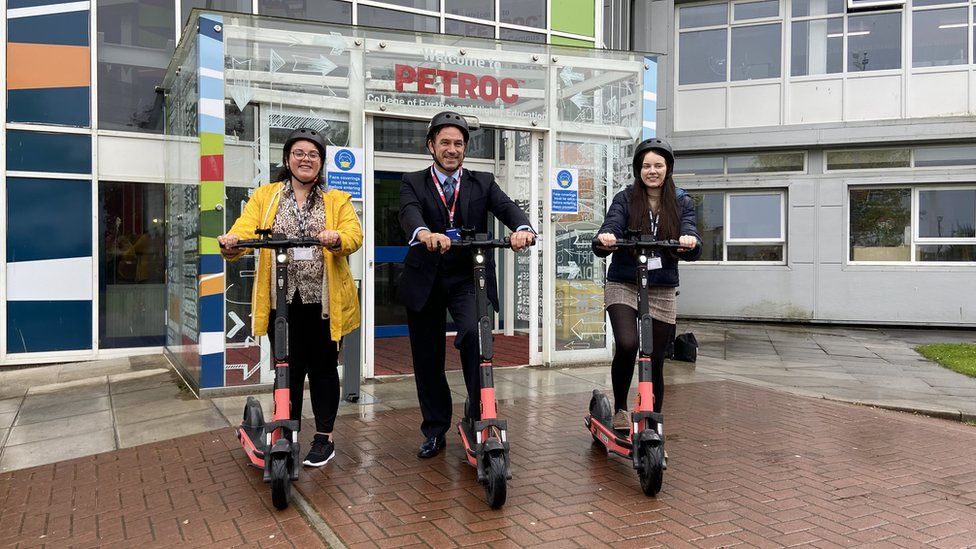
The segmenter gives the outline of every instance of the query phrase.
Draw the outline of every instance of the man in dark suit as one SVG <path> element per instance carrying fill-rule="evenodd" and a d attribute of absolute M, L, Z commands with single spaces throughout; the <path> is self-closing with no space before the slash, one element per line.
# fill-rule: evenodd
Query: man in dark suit
<path fill-rule="evenodd" d="M 492 174 L 467 170 L 462 167 L 469 134 L 468 124 L 462 116 L 453 112 L 442 112 L 432 118 L 425 144 L 434 161 L 430 168 L 404 175 L 401 182 L 399 220 L 404 231 L 411 239 L 398 289 L 399 300 L 405 305 L 417 391 L 423 417 L 422 429 L 425 439 L 418 452 L 420 458 L 433 457 L 445 446 L 445 434 L 450 427 L 452 412 L 451 394 L 445 373 L 446 314 L 449 310 L 457 328 L 455 347 L 459 350 L 468 396 L 467 422 L 480 419 L 479 351 L 472 258 L 469 250 L 451 247 L 452 239 L 459 238 L 459 229 L 473 227 L 478 234 L 488 232 L 488 211 L 513 231 L 511 238 L 512 249 L 518 251 L 531 244 L 535 237 L 527 217 L 499 187 Z M 486 266 L 489 299 L 494 309 L 498 310 L 497 289 L 493 257 L 489 254 Z"/>

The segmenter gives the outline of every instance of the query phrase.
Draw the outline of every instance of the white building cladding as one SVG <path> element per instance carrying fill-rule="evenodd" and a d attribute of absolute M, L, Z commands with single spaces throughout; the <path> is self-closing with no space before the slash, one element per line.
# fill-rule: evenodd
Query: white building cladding
<path fill-rule="evenodd" d="M 974 3 L 945 0 L 919 0 L 870 2 L 835 0 L 763 0 L 753 1 L 675 3 L 671 1 L 648 2 L 634 17 L 647 24 L 635 33 L 634 48 L 669 52 L 661 61 L 657 132 L 671 138 L 678 153 L 676 181 L 696 198 L 705 251 L 701 262 L 682 269 L 681 314 L 701 317 L 976 326 L 976 73 L 974 69 Z"/>

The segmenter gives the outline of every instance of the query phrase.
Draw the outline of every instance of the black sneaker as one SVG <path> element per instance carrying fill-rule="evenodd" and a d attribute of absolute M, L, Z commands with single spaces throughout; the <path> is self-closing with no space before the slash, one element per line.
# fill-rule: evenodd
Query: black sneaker
<path fill-rule="evenodd" d="M 303 462 L 304 466 L 320 467 L 326 465 L 335 455 L 335 447 L 331 439 L 316 436 L 313 440 L 310 449 Z"/>

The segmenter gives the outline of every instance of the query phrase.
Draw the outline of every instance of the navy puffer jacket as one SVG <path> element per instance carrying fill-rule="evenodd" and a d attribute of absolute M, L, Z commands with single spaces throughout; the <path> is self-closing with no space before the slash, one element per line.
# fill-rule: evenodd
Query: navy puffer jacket
<path fill-rule="evenodd" d="M 699 245 L 692 250 L 684 252 L 662 253 L 662 268 L 649 271 L 648 286 L 676 287 L 679 285 L 678 268 L 678 259 L 689 261 L 696 261 L 702 253 L 701 239 L 697 231 L 696 211 L 693 200 L 684 190 L 679 188 L 677 192 L 678 203 L 681 210 L 679 235 L 695 236 L 699 241 Z M 628 227 L 629 207 L 633 190 L 633 184 L 615 194 L 598 234 L 610 232 L 619 239 L 624 238 Z M 636 259 L 630 249 L 619 249 L 612 253 L 611 263 L 607 276 L 607 280 L 636 284 Z M 610 252 L 597 247 L 598 241 L 593 240 L 593 253 L 599 257 L 606 257 Z"/>

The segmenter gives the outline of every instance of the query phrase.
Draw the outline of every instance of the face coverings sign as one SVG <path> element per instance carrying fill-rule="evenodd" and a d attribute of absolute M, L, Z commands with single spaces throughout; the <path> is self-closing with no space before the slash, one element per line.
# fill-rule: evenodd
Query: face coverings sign
<path fill-rule="evenodd" d="M 577 169 L 567 169 L 557 168 L 552 170 L 551 175 L 551 185 L 552 213 L 569 214 L 575 214 L 579 212 L 578 204 L 579 186 Z"/>
<path fill-rule="evenodd" d="M 349 193 L 353 199 L 363 199 L 363 148 L 327 146 L 327 183 L 330 188 L 335 188 Z"/>

